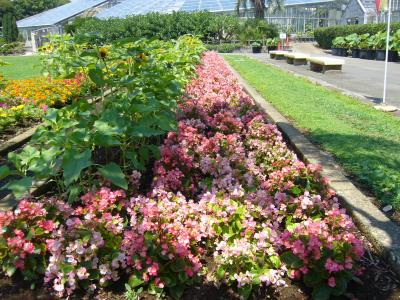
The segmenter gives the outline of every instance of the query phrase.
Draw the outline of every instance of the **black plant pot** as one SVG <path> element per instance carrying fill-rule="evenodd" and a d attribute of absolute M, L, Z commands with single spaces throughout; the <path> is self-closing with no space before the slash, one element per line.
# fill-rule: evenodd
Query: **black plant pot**
<path fill-rule="evenodd" d="M 335 56 L 339 55 L 338 52 L 339 52 L 339 48 L 332 47 L 331 50 L 332 55 L 337 55 Z"/>
<path fill-rule="evenodd" d="M 267 48 L 269 54 L 269 51 L 277 50 L 277 46 L 268 46 Z"/>
<path fill-rule="evenodd" d="M 355 58 L 359 58 L 360 56 L 360 49 L 352 49 L 352 57 Z"/>
<path fill-rule="evenodd" d="M 252 46 L 252 52 L 255 53 L 261 53 L 262 47 L 263 46 Z"/>
<path fill-rule="evenodd" d="M 376 60 L 383 61 L 385 60 L 386 54 L 386 50 L 376 50 Z M 398 55 L 397 51 L 389 51 L 388 54 L 388 61 L 390 62 L 394 62 L 398 60 Z"/>
<path fill-rule="evenodd" d="M 348 50 L 344 48 L 338 48 L 338 55 L 340 56 L 347 57 L 348 55 Z"/>
<path fill-rule="evenodd" d="M 374 50 L 372 50 L 360 49 L 360 57 L 361 59 L 365 59 L 374 60 L 376 55 L 376 51 Z"/>

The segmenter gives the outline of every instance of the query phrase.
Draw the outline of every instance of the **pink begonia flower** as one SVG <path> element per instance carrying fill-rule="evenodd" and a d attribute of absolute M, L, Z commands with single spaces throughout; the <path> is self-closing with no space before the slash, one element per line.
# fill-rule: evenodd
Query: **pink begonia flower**
<path fill-rule="evenodd" d="M 334 277 L 329 277 L 328 281 L 328 285 L 333 288 L 334 287 L 336 286 L 336 281 Z"/>
<path fill-rule="evenodd" d="M 78 269 L 76 273 L 79 279 L 82 280 L 87 279 L 89 277 L 89 273 L 87 272 L 86 268 L 82 267 Z"/>
<path fill-rule="evenodd" d="M 27 243 L 24 243 L 23 250 L 24 251 L 29 254 L 35 253 L 34 252 L 35 248 L 33 244 L 34 243 L 29 242 L 25 242 Z"/>

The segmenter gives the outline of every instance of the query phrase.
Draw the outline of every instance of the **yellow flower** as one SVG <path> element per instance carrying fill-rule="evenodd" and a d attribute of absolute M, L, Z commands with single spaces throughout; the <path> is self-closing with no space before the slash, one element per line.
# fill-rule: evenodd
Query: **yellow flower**
<path fill-rule="evenodd" d="M 102 59 L 105 59 L 107 57 L 108 53 L 108 49 L 104 47 L 102 47 L 101 49 L 100 47 L 99 54 Z"/>
<path fill-rule="evenodd" d="M 10 109 L 14 111 L 20 110 L 24 108 L 24 106 L 22 103 L 21 105 L 15 106 Z"/>

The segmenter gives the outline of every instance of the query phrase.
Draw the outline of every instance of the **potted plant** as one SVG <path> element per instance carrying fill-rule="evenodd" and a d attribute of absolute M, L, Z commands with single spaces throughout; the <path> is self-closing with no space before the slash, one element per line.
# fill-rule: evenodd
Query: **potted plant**
<path fill-rule="evenodd" d="M 398 61 L 399 57 L 400 47 L 400 29 L 398 29 L 393 35 L 393 37 L 391 41 L 390 46 L 388 58 L 389 61 Z"/>
<path fill-rule="evenodd" d="M 376 60 L 384 61 L 386 57 L 386 36 L 387 38 L 386 32 L 378 32 L 376 35 L 375 40 L 376 56 Z M 399 38 L 398 35 L 400 35 L 400 29 L 399 31 L 389 37 L 388 62 L 389 60 L 390 62 L 397 61 L 398 56 L 398 52 L 396 48 L 398 44 L 394 41 Z"/>
<path fill-rule="evenodd" d="M 334 39 L 332 43 L 333 45 L 332 50 L 332 54 L 334 55 L 343 56 L 347 56 L 347 45 L 346 41 L 344 37 L 339 36 Z"/>
<path fill-rule="evenodd" d="M 372 43 L 373 39 L 371 39 L 371 37 L 369 33 L 365 33 L 365 34 L 360 35 L 360 41 L 359 45 L 360 51 L 360 58 L 363 59 L 374 59 L 375 57 L 375 52 L 376 51 L 372 50 Z"/>
<path fill-rule="evenodd" d="M 276 50 L 278 47 L 279 39 L 277 38 L 268 38 L 266 41 L 267 48 L 268 52 L 272 50 Z"/>
<path fill-rule="evenodd" d="M 262 45 L 260 41 L 255 41 L 251 44 L 252 48 L 252 52 L 255 53 L 261 53 L 262 47 Z"/>
<path fill-rule="evenodd" d="M 351 51 L 353 59 L 354 58 L 359 58 L 360 56 L 360 48 L 359 50 L 360 45 L 360 41 L 361 41 L 360 37 L 356 32 L 345 37 L 346 41 L 348 46 Z"/>

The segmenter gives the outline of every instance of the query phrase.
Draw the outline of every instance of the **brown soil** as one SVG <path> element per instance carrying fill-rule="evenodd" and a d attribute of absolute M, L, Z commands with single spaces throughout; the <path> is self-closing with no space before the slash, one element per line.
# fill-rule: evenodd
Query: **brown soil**
<path fill-rule="evenodd" d="M 0 144 L 1 144 L 22 133 L 40 123 L 40 121 L 36 120 L 31 120 L 27 119 L 22 123 L 17 124 L 13 126 L 8 127 L 7 129 L 3 129 L 0 133 Z"/>

